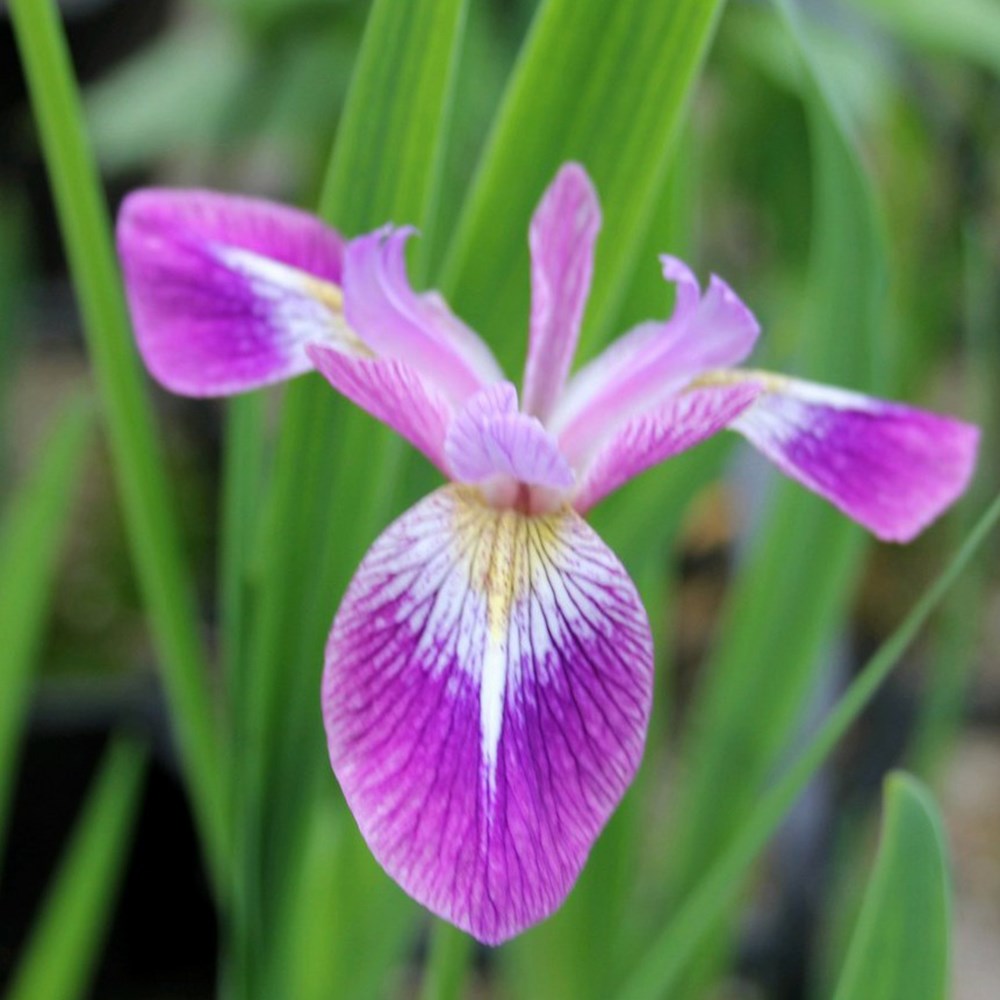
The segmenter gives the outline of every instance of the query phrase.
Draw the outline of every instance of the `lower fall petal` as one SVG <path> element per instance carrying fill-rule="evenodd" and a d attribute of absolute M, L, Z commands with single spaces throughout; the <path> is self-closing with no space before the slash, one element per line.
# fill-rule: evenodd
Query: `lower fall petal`
<path fill-rule="evenodd" d="M 746 379 L 758 382 L 765 391 L 731 424 L 785 473 L 825 498 L 883 540 L 905 542 L 913 538 L 960 496 L 972 476 L 978 448 L 979 429 L 963 421 L 857 393 L 766 373 L 722 372 L 713 377 L 732 384 Z"/>
<path fill-rule="evenodd" d="M 653 663 L 650 627 L 635 588 L 618 559 L 572 510 L 534 517 L 488 507 L 471 487 L 448 486 L 429 496 L 387 529 L 370 550 L 349 587 L 329 638 L 323 684 L 323 708 L 332 765 L 365 839 L 382 866 L 416 900 L 485 943 L 497 944 L 550 914 L 568 894 L 593 843 L 634 776 L 642 754 L 651 701 Z"/>

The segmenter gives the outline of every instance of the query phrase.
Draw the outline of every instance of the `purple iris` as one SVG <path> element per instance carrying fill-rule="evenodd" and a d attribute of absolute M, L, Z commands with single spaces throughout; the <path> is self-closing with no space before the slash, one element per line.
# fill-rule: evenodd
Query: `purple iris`
<path fill-rule="evenodd" d="M 664 277 L 677 285 L 672 317 L 640 324 L 571 376 L 570 370 L 589 287 L 601 209 L 584 169 L 568 163 L 547 190 L 530 225 L 532 303 L 529 350 L 520 399 L 484 342 L 434 293 L 416 293 L 407 281 L 404 250 L 409 230 L 388 228 L 349 241 L 304 213 L 254 200 L 201 192 L 141 191 L 128 198 L 118 222 L 119 246 L 140 350 L 153 376 L 175 392 L 197 396 L 227 396 L 317 369 L 339 391 L 423 451 L 449 481 L 389 526 L 366 554 L 337 612 L 327 646 L 321 697 L 332 765 L 362 833 L 385 870 L 416 900 L 486 943 L 499 943 L 553 912 L 568 894 L 593 843 L 632 780 L 642 755 L 651 702 L 654 656 L 647 617 L 628 573 L 581 516 L 602 498 L 637 474 L 727 427 L 741 433 L 780 468 L 885 540 L 906 541 L 919 532 L 963 491 L 974 467 L 979 431 L 969 424 L 867 396 L 762 372 L 732 369 L 752 351 L 760 327 L 726 283 L 714 277 L 703 292 L 688 267 L 672 257 L 661 258 Z"/>

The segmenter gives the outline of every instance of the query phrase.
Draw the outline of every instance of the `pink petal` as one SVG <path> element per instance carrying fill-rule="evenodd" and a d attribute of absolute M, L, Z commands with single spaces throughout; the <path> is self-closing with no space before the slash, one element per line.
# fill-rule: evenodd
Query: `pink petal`
<path fill-rule="evenodd" d="M 703 372 L 741 362 L 751 350 L 760 328 L 750 311 L 723 281 L 714 276 L 703 296 L 690 269 L 674 258 L 662 257 L 664 277 L 677 283 L 677 303 L 673 314 L 667 322 L 646 322 L 623 336 L 571 379 L 549 425 L 559 439 L 561 448 L 574 466 L 606 435 L 630 417 L 651 411 Z"/>
<path fill-rule="evenodd" d="M 592 184 L 583 167 L 574 162 L 562 167 L 544 196 L 532 220 L 529 235 L 532 264 L 532 297 L 530 339 L 524 378 L 524 410 L 545 421 L 562 390 L 576 347 L 583 313 L 591 282 L 594 248 L 601 221 L 599 202 Z"/>
<path fill-rule="evenodd" d="M 445 436 L 452 412 L 450 404 L 432 384 L 410 366 L 401 361 L 352 354 L 313 343 L 306 349 L 312 365 L 339 391 L 354 403 L 397 432 L 422 452 L 447 476 L 449 471 L 444 455 Z"/>
<path fill-rule="evenodd" d="M 756 399 L 761 390 L 760 385 L 749 380 L 738 384 L 688 389 L 669 399 L 657 408 L 632 418 L 620 425 L 587 462 L 580 477 L 580 484 L 573 500 L 573 507 L 582 514 L 630 479 L 654 465 L 695 445 L 725 428 Z"/>
<path fill-rule="evenodd" d="M 632 779 L 640 761 L 650 709 L 653 659 L 649 625 L 635 589 L 619 562 L 582 519 L 570 511 L 533 518 L 484 506 L 467 489 L 451 486 L 434 493 L 404 515 L 375 542 L 353 580 L 335 620 L 327 648 L 323 704 L 331 762 L 364 837 L 386 871 L 419 902 L 487 944 L 498 944 L 552 913 L 568 894 L 594 841 Z"/>
<path fill-rule="evenodd" d="M 316 219 L 294 209 L 249 198 L 195 191 L 148 189 L 131 194 L 122 205 L 117 228 L 118 246 L 139 349 L 150 372 L 169 389 L 186 395 L 215 396 L 244 391 L 300 374 L 311 367 L 303 346 L 311 340 L 336 339 L 344 332 L 338 307 L 343 248 L 341 237 Z"/>
<path fill-rule="evenodd" d="M 376 354 L 399 359 L 418 371 L 454 404 L 458 405 L 483 386 L 503 376 L 486 344 L 449 311 L 443 299 L 436 293 L 416 294 L 410 285 L 406 273 L 405 246 L 413 229 L 386 229 L 352 240 L 345 253 L 344 280 L 346 315 L 350 325 Z"/>
<path fill-rule="evenodd" d="M 482 390 L 469 400 L 450 426 L 445 445 L 445 450 L 452 477 L 465 483 L 481 483 L 495 476 L 509 477 L 521 483 L 561 490 L 570 487 L 574 480 L 573 472 L 558 448 L 556 441 L 544 428 L 537 418 L 518 412 L 516 388 L 510 382 L 499 382 Z"/>
<path fill-rule="evenodd" d="M 785 473 L 821 495 L 883 540 L 909 541 L 949 506 L 965 490 L 975 466 L 980 430 L 956 419 L 854 393 L 798 380 L 762 375 L 767 391 L 732 424 Z"/>

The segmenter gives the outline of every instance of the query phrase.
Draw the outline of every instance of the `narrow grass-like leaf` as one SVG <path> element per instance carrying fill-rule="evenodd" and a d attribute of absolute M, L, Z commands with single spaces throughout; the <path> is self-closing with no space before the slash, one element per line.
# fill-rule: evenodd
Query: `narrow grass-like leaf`
<path fill-rule="evenodd" d="M 958 552 L 901 623 L 867 663 L 784 775 L 762 795 L 736 836 L 707 871 L 695 889 L 656 938 L 619 993 L 618 1000 L 644 1000 L 675 995 L 675 989 L 706 936 L 710 934 L 738 896 L 750 868 L 815 773 L 881 687 L 897 662 L 1000 520 L 1000 497 L 996 498 L 980 518 Z"/>
<path fill-rule="evenodd" d="M 723 3 L 661 3 L 638 0 L 612 4 L 550 0 L 540 6 L 510 82 L 445 265 L 444 286 L 458 312 L 489 339 L 502 364 L 515 380 L 527 339 L 528 293 L 527 227 L 532 210 L 561 163 L 572 158 L 584 163 L 593 178 L 602 203 L 604 221 L 583 337 L 583 355 L 607 336 L 623 308 L 625 292 L 641 286 L 650 309 L 642 316 L 666 315 L 670 292 L 658 278 L 655 253 L 642 263 L 651 280 L 636 282 L 634 264 L 654 227 L 664 241 L 656 249 L 677 251 L 686 227 L 669 219 L 669 210 L 690 177 L 682 170 L 667 183 L 677 138 Z M 626 875 L 639 811 L 621 809 L 570 899 L 558 914 L 504 949 L 515 975 L 535 983 L 540 992 L 598 996 L 614 976 L 614 943 L 607 931 L 628 895 Z M 661 544 L 691 488 L 676 477 L 668 500 L 651 478 L 628 494 L 655 518 L 642 523 L 617 514 L 624 498 L 611 498 L 598 518 L 608 529 L 609 544 L 626 535 L 643 557 L 656 561 L 664 548 Z M 631 302 L 629 318 L 641 307 Z"/>
<path fill-rule="evenodd" d="M 822 652 L 844 610 L 859 566 L 863 539 L 859 528 L 791 482 L 775 484 L 765 523 L 756 529 L 754 543 L 731 595 L 721 638 L 704 672 L 684 753 L 689 763 L 677 800 L 678 833 L 671 847 L 673 858 L 672 896 L 684 899 L 735 835 L 796 732 L 802 706 L 822 667 Z M 811 64 L 813 78 L 805 93 L 812 133 L 815 180 L 812 272 L 798 368 L 809 377 L 857 388 L 871 388 L 872 346 L 876 342 L 883 280 L 883 254 L 868 181 L 846 136 L 840 110 L 826 99 L 820 68 Z M 706 955 L 704 977 L 713 975 L 718 959 Z M 808 56 L 808 43 L 796 24 L 794 37 Z M 691 994 L 703 988 L 695 982 Z"/>
<path fill-rule="evenodd" d="M 151 617 L 172 718 L 205 851 L 216 877 L 226 860 L 225 803 L 222 792 L 222 743 L 208 688 L 208 675 L 200 640 L 197 614 L 170 498 L 171 491 L 133 343 L 110 237 L 109 219 L 84 129 L 80 101 L 62 28 L 53 0 L 11 0 L 9 7 L 48 170 L 111 445 L 117 481 L 136 570 Z"/>
<path fill-rule="evenodd" d="M 0 857 L 3 850 L 7 808 L 18 758 L 20 739 L 29 695 L 31 674 L 46 615 L 57 558 L 89 435 L 94 427 L 91 403 L 79 397 L 68 404 L 59 417 L 33 471 L 8 499 L 0 529 L 0 634 L 4 638 L 0 650 Z"/>
<path fill-rule="evenodd" d="M 127 857 L 131 834 L 137 813 L 146 765 L 146 750 L 126 738 L 119 738 L 110 746 L 85 803 L 9 991 L 9 1000 L 69 1000 L 87 995 Z"/>
<path fill-rule="evenodd" d="M 362 414 L 351 412 L 322 379 L 312 376 L 288 387 L 275 463 L 273 488 L 263 513 L 260 600 L 248 666 L 244 672 L 246 717 L 238 722 L 247 732 L 242 770 L 245 878 L 257 883 L 247 906 L 263 921 L 265 909 L 282 910 L 278 900 L 288 884 L 309 803 L 313 801 L 318 775 L 327 768 L 317 704 L 324 643 L 338 598 L 361 552 L 385 520 L 402 445 Z M 320 213 L 348 235 L 392 221 L 428 226 L 432 223 L 444 140 L 450 118 L 452 83 L 465 10 L 465 0 L 422 0 L 407 4 L 377 0 L 372 9 L 339 131 Z M 263 940 L 274 940 L 272 929 L 261 926 L 250 932 L 243 959 L 258 962 Z M 283 964 L 279 956 L 270 963 L 278 976 Z M 337 898 L 347 906 L 351 897 L 345 893 Z M 358 836 L 352 828 L 342 840 Z"/>
<path fill-rule="evenodd" d="M 1000 432 L 1000 356 L 995 336 L 1000 318 L 1000 295 L 996 292 L 994 265 L 987 250 L 986 238 L 975 223 L 969 223 L 964 239 L 964 314 L 970 388 L 966 395 L 970 418 L 984 430 L 977 473 L 969 492 L 949 516 L 949 531 L 954 538 L 969 527 L 973 509 L 998 487 L 997 439 Z M 984 568 L 980 572 L 967 574 L 954 593 L 943 611 L 934 642 L 932 663 L 927 673 L 926 689 L 913 739 L 910 766 L 921 776 L 935 775 L 961 725 L 972 672 L 976 663 L 982 622 L 970 609 L 984 606 L 990 573 Z"/>
<path fill-rule="evenodd" d="M 582 344 L 585 353 L 606 337 L 617 312 L 665 180 L 675 140 L 723 4 L 720 0 L 618 0 L 548 0 L 538 11 L 503 102 L 446 263 L 444 286 L 456 310 L 489 340 L 503 366 L 514 375 L 523 356 L 528 309 L 527 225 L 533 208 L 562 161 L 577 159 L 587 167 L 601 196 L 604 218 Z"/>
<path fill-rule="evenodd" d="M 938 811 L 928 790 L 911 776 L 899 772 L 886 779 L 883 830 L 878 855 L 834 1000 L 943 1000 L 947 996 L 950 943 L 950 892 L 945 839 Z"/>

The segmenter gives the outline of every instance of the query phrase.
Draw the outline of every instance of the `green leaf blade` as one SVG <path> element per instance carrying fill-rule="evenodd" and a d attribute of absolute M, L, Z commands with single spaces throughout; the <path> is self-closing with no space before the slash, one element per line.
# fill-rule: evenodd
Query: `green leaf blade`
<path fill-rule="evenodd" d="M 950 940 L 950 886 L 945 839 L 937 809 L 929 790 L 913 777 L 900 773 L 888 777 L 885 788 L 885 818 L 879 851 L 834 1000 L 944 1000 L 948 992 Z"/>
<path fill-rule="evenodd" d="M 191 581 L 184 562 L 165 464 L 133 340 L 112 244 L 110 221 L 84 125 L 84 116 L 62 25 L 53 0 L 12 0 L 9 6 L 79 306 L 114 460 L 114 468 L 134 563 L 149 611 L 161 660 L 162 674 L 197 820 L 210 869 L 221 887 L 221 872 L 227 858 L 226 805 L 221 786 L 223 745 L 208 685 L 208 675 Z"/>
<path fill-rule="evenodd" d="M 11 496 L 0 527 L 0 591 L 5 597 L 0 603 L 0 634 L 4 637 L 0 652 L 0 850 L 2 854 L 7 811 L 30 688 L 31 675 L 50 598 L 57 557 L 93 423 L 93 415 L 88 401 L 76 398 L 60 414 L 34 470 Z"/>
<path fill-rule="evenodd" d="M 146 750 L 128 739 L 119 738 L 109 748 L 87 798 L 8 994 L 10 1000 L 70 1000 L 86 996 L 128 854 L 127 850 L 138 809 L 146 765 Z"/>
<path fill-rule="evenodd" d="M 540 8 L 519 60 L 477 174 L 446 265 L 443 284 L 455 309 L 490 341 L 507 373 L 515 375 L 526 344 L 528 288 L 527 226 L 535 205 L 562 162 L 579 159 L 591 174 L 601 198 L 606 223 L 599 244 L 582 345 L 584 352 L 604 340 L 619 305 L 666 176 L 675 140 L 723 4 L 720 0 L 678 0 L 669 4 L 632 0 L 611 4 L 598 0 L 551 0 Z"/>

